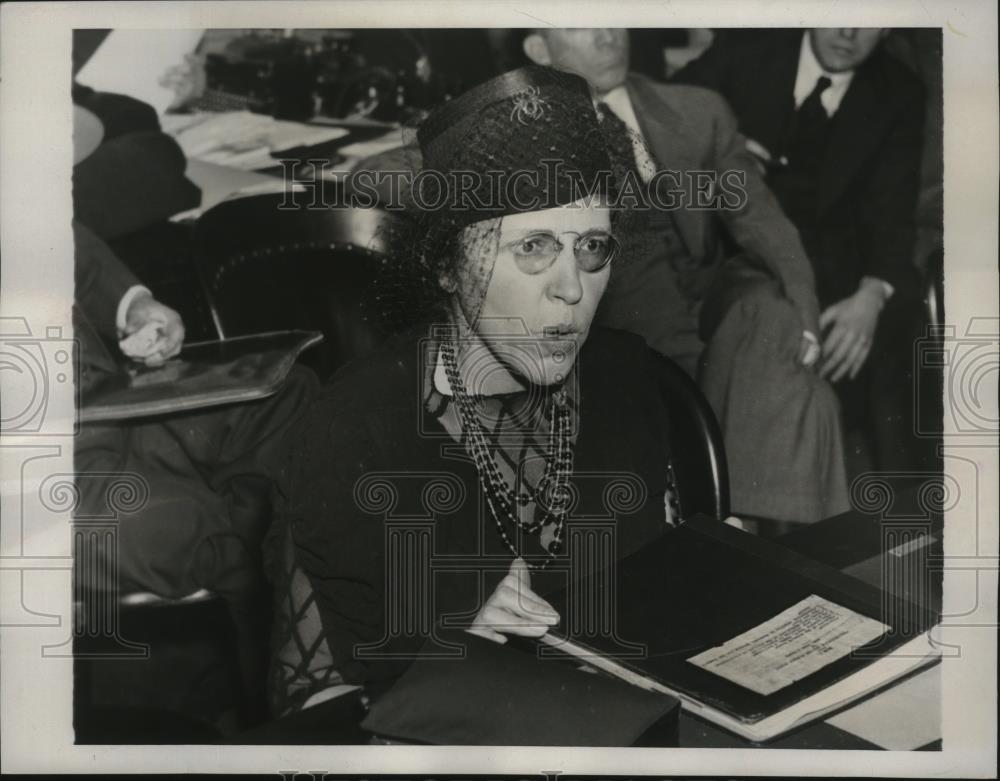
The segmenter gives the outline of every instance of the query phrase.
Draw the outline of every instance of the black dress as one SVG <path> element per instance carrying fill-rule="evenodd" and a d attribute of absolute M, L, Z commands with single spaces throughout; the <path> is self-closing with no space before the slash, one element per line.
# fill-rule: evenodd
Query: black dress
<path fill-rule="evenodd" d="M 482 494 L 474 464 L 461 445 L 449 435 L 428 403 L 427 342 L 417 334 L 391 342 L 380 354 L 347 366 L 338 372 L 293 433 L 293 452 L 282 480 L 275 540 L 287 529 L 295 558 L 309 580 L 336 675 L 325 681 L 363 684 L 374 694 L 397 678 L 440 627 L 468 624 L 509 569 L 513 556 L 503 543 Z M 572 482 L 577 499 L 567 521 L 567 543 L 550 568 L 532 573 L 532 588 L 542 596 L 567 583 L 569 556 L 576 550 L 573 577 L 608 562 L 579 556 L 580 544 L 589 532 L 612 533 L 614 559 L 622 558 L 668 530 L 669 516 L 665 510 L 670 464 L 668 417 L 653 374 L 652 355 L 640 337 L 618 331 L 594 328 L 580 353 L 577 380 L 579 410 Z M 538 538 L 521 540 L 521 551 L 540 553 Z"/>

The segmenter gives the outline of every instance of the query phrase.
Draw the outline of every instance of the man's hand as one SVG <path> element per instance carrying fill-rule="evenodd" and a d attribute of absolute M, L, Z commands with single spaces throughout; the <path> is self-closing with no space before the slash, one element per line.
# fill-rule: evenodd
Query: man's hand
<path fill-rule="evenodd" d="M 529 637 L 540 637 L 559 622 L 559 615 L 549 604 L 530 589 L 530 576 L 526 562 L 517 557 L 512 564 L 509 573 L 500 583 L 477 615 L 473 623 L 467 631 L 498 643 L 506 643 L 507 639 L 503 633 L 514 634 Z"/>
<path fill-rule="evenodd" d="M 159 85 L 174 90 L 175 98 L 167 110 L 177 110 L 204 94 L 206 86 L 205 60 L 202 56 L 190 54 L 185 57 L 185 63 L 170 67 L 160 78 Z"/>
<path fill-rule="evenodd" d="M 768 149 L 752 138 L 747 138 L 746 143 L 746 148 L 753 158 L 759 171 L 762 176 L 766 176 L 771 170 L 784 168 L 787 164 L 787 159 L 784 157 L 775 160 Z"/>
<path fill-rule="evenodd" d="M 817 337 L 812 331 L 806 330 L 803 334 L 800 344 L 798 359 L 801 365 L 807 368 L 812 367 L 821 355 L 821 348 Z"/>
<path fill-rule="evenodd" d="M 836 382 L 846 376 L 852 379 L 858 374 L 869 354 L 880 312 L 885 302 L 886 292 L 881 280 L 865 278 L 855 294 L 828 307 L 820 316 L 820 328 L 827 332 L 823 344 L 824 361 L 820 369 L 820 376 Z"/>
<path fill-rule="evenodd" d="M 178 313 L 154 299 L 150 294 L 143 292 L 136 296 L 131 302 L 127 311 L 124 332 L 125 337 L 120 343 L 121 350 L 129 357 L 151 367 L 158 366 L 179 353 L 183 344 L 185 332 L 182 320 Z"/>

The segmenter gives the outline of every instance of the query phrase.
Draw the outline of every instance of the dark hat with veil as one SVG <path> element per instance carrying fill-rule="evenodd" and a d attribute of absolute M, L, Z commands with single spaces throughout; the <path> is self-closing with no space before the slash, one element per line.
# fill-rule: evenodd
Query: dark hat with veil
<path fill-rule="evenodd" d="M 499 219 L 505 216 L 566 206 L 594 194 L 613 199 L 624 169 L 598 118 L 586 80 L 545 66 L 531 65 L 497 76 L 437 108 L 415 129 L 419 160 L 411 160 L 411 177 L 404 225 L 389 242 L 393 250 L 380 286 L 378 307 L 391 331 L 415 323 L 441 320 L 448 293 L 442 289 L 442 279 L 464 280 L 485 292 L 496 256 Z"/>
<path fill-rule="evenodd" d="M 454 227 L 490 217 L 565 206 L 585 196 L 609 189 L 611 166 L 607 148 L 586 81 L 579 77 L 535 64 L 503 74 L 444 104 L 423 122 L 417 132 L 423 170 L 442 174 L 424 181 L 451 188 L 442 200 Z"/>

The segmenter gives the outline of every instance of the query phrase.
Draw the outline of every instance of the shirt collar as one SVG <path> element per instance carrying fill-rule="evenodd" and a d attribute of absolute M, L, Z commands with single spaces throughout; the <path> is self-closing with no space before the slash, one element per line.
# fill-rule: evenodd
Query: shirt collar
<path fill-rule="evenodd" d="M 605 103 L 633 132 L 639 132 L 638 122 L 626 86 L 622 84 L 605 93 L 594 98 L 594 104 Z"/>
<path fill-rule="evenodd" d="M 443 396 L 453 396 L 452 392 L 445 368 L 443 357 L 439 344 L 434 344 L 433 349 L 435 356 L 432 377 L 433 392 L 434 391 Z"/>
<path fill-rule="evenodd" d="M 817 59 L 812 49 L 808 32 L 804 32 L 802 39 L 797 74 L 794 90 L 795 107 L 799 108 L 815 87 L 818 79 L 824 75 L 831 80 L 831 85 L 821 94 L 821 102 L 828 116 L 832 116 L 838 109 L 854 76 L 854 70 L 832 73 L 826 71 Z"/>

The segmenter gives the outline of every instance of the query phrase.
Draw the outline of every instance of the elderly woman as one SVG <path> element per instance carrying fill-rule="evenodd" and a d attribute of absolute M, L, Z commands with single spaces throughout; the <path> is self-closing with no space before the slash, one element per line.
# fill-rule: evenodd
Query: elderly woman
<path fill-rule="evenodd" d="M 339 370 L 293 436 L 293 455 L 284 481 L 281 519 L 291 551 L 316 599 L 299 599 L 300 615 L 317 614 L 323 630 L 276 668 L 290 698 L 278 709 L 292 710 L 323 687 L 359 685 L 374 697 L 394 682 L 441 626 L 459 626 L 502 643 L 510 635 L 539 637 L 561 620 L 543 596 L 586 569 L 608 563 L 576 556 L 571 536 L 578 518 L 611 527 L 618 559 L 661 535 L 674 520 L 667 412 L 656 383 L 651 354 L 639 336 L 592 328 L 592 319 L 619 257 L 614 201 L 617 163 L 610 159 L 585 81 L 535 65 L 498 77 L 442 107 L 425 121 L 418 133 L 424 168 L 445 175 L 421 178 L 432 186 L 414 195 L 419 231 L 392 266 L 404 276 L 380 291 L 381 306 L 420 315 L 418 327 L 389 342 L 379 354 Z M 471 184 L 455 194 L 460 171 Z M 609 495 L 624 489 L 627 501 Z"/>

